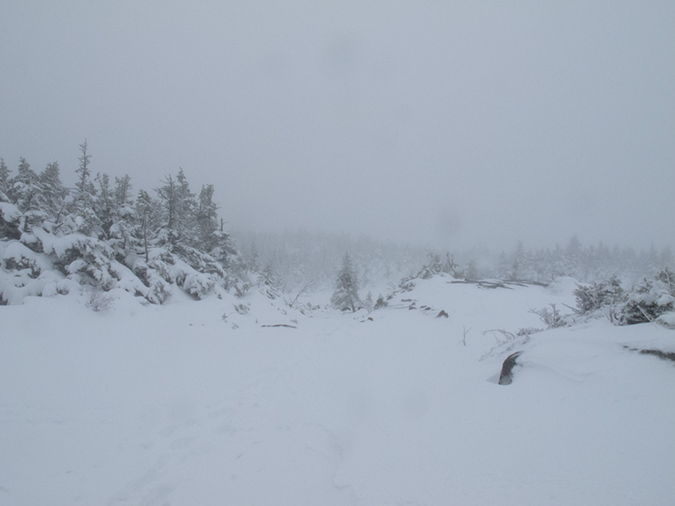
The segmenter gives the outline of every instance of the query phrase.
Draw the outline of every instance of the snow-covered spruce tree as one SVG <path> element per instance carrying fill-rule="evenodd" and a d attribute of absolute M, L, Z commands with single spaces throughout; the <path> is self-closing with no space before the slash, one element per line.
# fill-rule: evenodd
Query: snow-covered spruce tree
<path fill-rule="evenodd" d="M 176 227 L 176 219 L 178 203 L 178 188 L 176 183 L 172 176 L 168 174 L 162 182 L 162 186 L 155 189 L 162 206 L 163 220 L 164 224 L 162 228 L 162 242 L 166 242 L 170 244 L 174 244 L 176 240 L 177 235 L 175 231 Z"/>
<path fill-rule="evenodd" d="M 270 262 L 261 270 L 258 276 L 258 285 L 259 291 L 271 299 L 275 299 L 280 295 L 281 291 L 280 283 L 275 271 L 274 265 Z"/>
<path fill-rule="evenodd" d="M 218 230 L 217 205 L 213 200 L 214 192 L 214 188 L 213 184 L 203 185 L 199 195 L 196 212 L 197 236 L 197 247 L 208 253 L 212 252 L 217 245 L 218 241 L 218 237 L 213 233 Z"/>
<path fill-rule="evenodd" d="M 25 213 L 30 210 L 39 210 L 44 203 L 42 197 L 42 189 L 39 184 L 39 180 L 38 176 L 32 169 L 30 165 L 25 158 L 21 157 L 16 176 L 11 181 L 11 192 L 15 203 L 20 210 Z"/>
<path fill-rule="evenodd" d="M 111 240 L 111 229 L 113 225 L 117 220 L 116 211 L 113 198 L 113 193 L 110 187 L 110 180 L 108 175 L 98 173 L 95 180 L 98 185 L 98 190 L 94 202 L 94 210 L 98 218 L 100 225 L 100 238 L 104 240 Z"/>
<path fill-rule="evenodd" d="M 73 199 L 71 212 L 73 221 L 73 227 L 76 231 L 86 235 L 97 236 L 99 231 L 100 223 L 94 208 L 94 201 L 96 194 L 96 190 L 94 185 L 91 180 L 91 173 L 89 167 L 91 157 L 88 153 L 87 140 L 80 146 L 81 154 L 79 158 L 80 164 L 76 172 L 79 176 L 76 183 L 76 187 Z"/>
<path fill-rule="evenodd" d="M 68 194 L 67 190 L 63 185 L 60 178 L 60 168 L 58 162 L 51 162 L 47 166 L 39 176 L 40 183 L 42 187 L 45 205 L 44 210 L 47 216 L 47 219 L 55 225 L 59 225 L 64 218 L 63 214 L 65 206 L 65 200 Z"/>
<path fill-rule="evenodd" d="M 186 244 L 191 246 L 195 246 L 197 242 L 196 223 L 197 214 L 196 216 L 197 203 L 195 195 L 191 192 L 188 181 L 184 174 L 183 169 L 179 167 L 179 172 L 176 177 L 178 198 L 176 210 L 176 215 L 175 228 L 180 239 Z"/>
<path fill-rule="evenodd" d="M 113 198 L 114 220 L 110 230 L 110 237 L 109 242 L 114 251 L 116 256 L 121 260 L 125 257 L 128 251 L 134 251 L 136 247 L 134 240 L 135 213 L 134 204 L 131 195 L 131 191 L 132 187 L 129 174 L 121 178 L 115 177 L 115 187 L 113 193 Z"/>
<path fill-rule="evenodd" d="M 15 177 L 11 179 L 10 183 L 12 199 L 14 203 L 23 215 L 20 221 L 19 231 L 23 234 L 32 232 L 34 226 L 40 226 L 46 217 L 46 213 L 44 212 L 45 204 L 42 185 L 40 183 L 39 177 L 31 168 L 29 163 L 22 157 Z M 28 242 L 33 242 L 27 235 L 24 239 Z"/>
<path fill-rule="evenodd" d="M 3 158 L 0 158 L 0 202 L 10 202 L 9 190 L 10 176 L 10 171 L 5 162 Z"/>
<path fill-rule="evenodd" d="M 145 190 L 140 190 L 137 199 L 135 209 L 135 226 L 133 230 L 133 236 L 139 244 L 146 262 L 149 262 L 149 249 L 154 244 L 159 226 L 159 204 L 155 202 Z"/>
<path fill-rule="evenodd" d="M 188 182 L 181 167 L 175 179 L 170 175 L 162 181 L 163 185 L 155 190 L 158 195 L 164 210 L 164 221 L 165 225 L 160 235 L 161 241 L 169 245 L 172 252 L 177 252 L 186 246 L 194 246 L 196 241 L 196 211 L 197 206 L 194 194 L 190 191 Z"/>
<path fill-rule="evenodd" d="M 228 270 L 244 271 L 247 270 L 234 245 L 231 235 L 224 231 L 224 224 L 222 218 L 220 224 L 220 229 L 213 232 L 215 247 L 211 250 L 210 254 Z"/>
<path fill-rule="evenodd" d="M 342 266 L 338 274 L 335 286 L 335 290 L 331 298 L 331 304 L 334 308 L 345 311 L 351 310 L 353 312 L 357 311 L 361 306 L 361 302 L 358 293 L 358 282 L 357 277 L 352 265 L 348 251 L 343 258 Z"/>

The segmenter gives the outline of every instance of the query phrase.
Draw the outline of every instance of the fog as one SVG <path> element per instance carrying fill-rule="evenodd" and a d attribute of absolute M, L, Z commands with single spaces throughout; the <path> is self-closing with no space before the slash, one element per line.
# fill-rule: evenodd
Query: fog
<path fill-rule="evenodd" d="M 641 247 L 675 245 L 675 2 L 596 2 L 296 1 L 96 2 L 74 1 L 53 2 L 4 0 L 0 9 L 0 154 L 14 172 L 21 155 L 38 171 L 54 159 L 60 163 L 64 182 L 73 182 L 80 144 L 87 138 L 94 172 L 131 175 L 135 190 L 155 188 L 163 177 L 183 169 L 194 191 L 211 182 L 229 227 L 266 231 L 294 229 L 341 232 L 446 248 L 481 246 L 512 247 L 518 239 L 531 247 L 564 244 L 575 232 L 582 241 Z"/>

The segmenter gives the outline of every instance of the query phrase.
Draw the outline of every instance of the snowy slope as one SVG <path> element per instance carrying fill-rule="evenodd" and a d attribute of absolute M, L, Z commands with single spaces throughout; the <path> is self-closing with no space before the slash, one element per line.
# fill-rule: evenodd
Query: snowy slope
<path fill-rule="evenodd" d="M 571 279 L 547 288 L 484 289 L 436 276 L 395 297 L 386 309 L 353 315 L 324 310 L 302 313 L 256 294 L 244 299 L 175 300 L 164 306 L 143 306 L 123 292 L 110 310 L 94 313 L 73 297 L 27 298 L 25 305 L 0 307 L 0 505 L 41 505 L 454 505 L 514 504 L 523 505 L 670 505 L 675 494 L 675 438 L 671 435 L 675 420 L 675 364 L 623 348 L 653 346 L 675 350 L 675 332 L 651 324 L 617 328 L 602 320 L 535 334 L 528 341 L 496 346 L 504 335 L 486 330 L 543 326 L 528 309 L 573 302 Z M 524 350 L 512 384 L 504 387 L 492 381 L 504 358 L 515 349 Z M 435 318 L 442 308 L 450 317 Z M 279 323 L 295 327 L 262 327 Z"/>

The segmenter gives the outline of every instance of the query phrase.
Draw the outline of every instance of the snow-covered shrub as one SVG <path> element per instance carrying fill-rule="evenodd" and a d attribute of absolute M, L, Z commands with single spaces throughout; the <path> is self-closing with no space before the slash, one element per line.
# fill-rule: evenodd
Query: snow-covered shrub
<path fill-rule="evenodd" d="M 156 304 L 163 304 L 167 300 L 171 293 L 169 285 L 160 278 L 158 276 L 152 283 L 148 292 L 147 293 L 146 297 L 149 302 Z"/>
<path fill-rule="evenodd" d="M 206 295 L 213 290 L 215 283 L 209 275 L 194 271 L 194 272 L 184 275 L 182 283 L 178 285 L 187 293 L 197 300 L 201 300 Z"/>
<path fill-rule="evenodd" d="M 655 321 L 661 316 L 675 309 L 675 280 L 672 273 L 667 269 L 658 273 L 654 280 L 644 279 L 639 283 L 627 294 L 625 302 L 618 308 L 618 316 L 620 324 L 627 325 Z"/>
<path fill-rule="evenodd" d="M 560 312 L 555 304 L 549 304 L 549 307 L 546 307 L 538 309 L 532 309 L 529 311 L 539 316 L 543 323 L 547 324 L 547 328 L 555 328 L 567 326 L 569 324 L 566 317 Z"/>
<path fill-rule="evenodd" d="M 582 315 L 592 313 L 607 306 L 612 307 L 620 303 L 624 300 L 624 291 L 619 280 L 615 275 L 608 280 L 597 282 L 593 282 L 587 285 L 579 285 L 574 292 L 577 308 L 577 314 Z"/>
<path fill-rule="evenodd" d="M 620 325 L 627 325 L 648 322 L 660 321 L 667 325 L 671 318 L 664 316 L 663 320 L 659 317 L 675 310 L 675 275 L 667 268 L 658 273 L 653 280 L 645 278 L 628 290 L 623 289 L 618 279 L 614 276 L 608 280 L 579 286 L 575 291 L 577 306 L 576 312 L 580 315 L 588 315 L 604 311 L 612 321 Z"/>

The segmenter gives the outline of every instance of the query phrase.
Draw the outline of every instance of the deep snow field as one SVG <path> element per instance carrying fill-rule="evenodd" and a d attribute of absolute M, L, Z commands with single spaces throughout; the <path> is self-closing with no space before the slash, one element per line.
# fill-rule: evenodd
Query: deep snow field
<path fill-rule="evenodd" d="M 324 308 L 302 313 L 256 292 L 243 299 L 213 297 L 199 303 L 176 296 L 165 306 L 145 306 L 122 292 L 110 309 L 94 313 L 79 297 L 27 298 L 23 305 L 0 307 L 0 506 L 123 505 L 183 506 L 478 505 L 675 505 L 675 364 L 628 350 L 623 346 L 675 350 L 675 331 L 652 324 L 618 327 L 603 319 L 534 334 L 529 341 L 496 346 L 505 335 L 486 330 L 544 326 L 530 310 L 552 303 L 574 305 L 574 280 L 562 279 L 552 285 L 486 289 L 440 277 L 417 281 L 414 290 L 396 296 L 388 307 L 371 313 L 342 314 Z M 495 382 L 505 356 L 524 349 L 511 386 Z M 326 305 L 331 293 L 310 296 L 312 303 Z M 244 303 L 250 311 L 241 315 L 233 306 Z M 435 318 L 444 309 L 450 318 Z M 296 327 L 262 327 L 280 324 Z"/>

